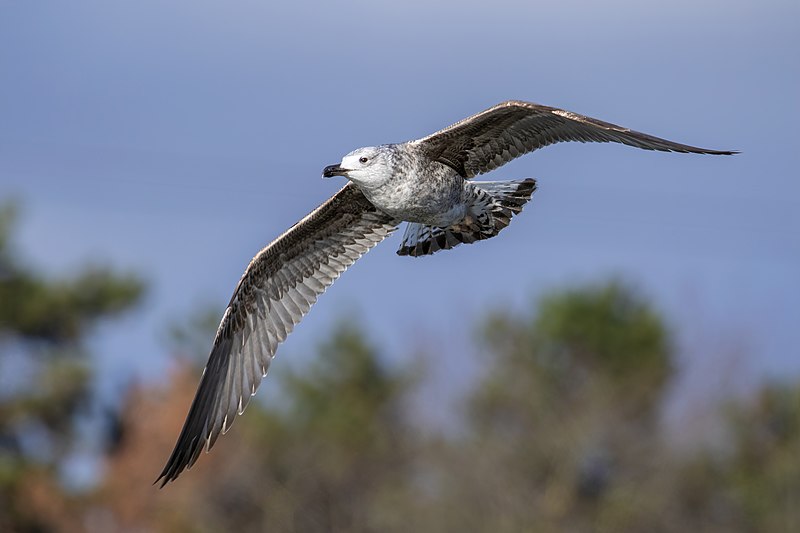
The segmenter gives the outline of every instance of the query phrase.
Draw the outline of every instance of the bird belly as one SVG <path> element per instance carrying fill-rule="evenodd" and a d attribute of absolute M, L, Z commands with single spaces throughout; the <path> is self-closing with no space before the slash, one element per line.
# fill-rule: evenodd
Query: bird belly
<path fill-rule="evenodd" d="M 364 191 L 368 199 L 377 207 L 388 214 L 405 221 L 428 225 L 446 227 L 459 221 L 464 217 L 467 207 L 464 201 L 463 182 L 460 178 L 443 180 L 398 180 L 394 183 L 386 184 L 378 190 Z"/>

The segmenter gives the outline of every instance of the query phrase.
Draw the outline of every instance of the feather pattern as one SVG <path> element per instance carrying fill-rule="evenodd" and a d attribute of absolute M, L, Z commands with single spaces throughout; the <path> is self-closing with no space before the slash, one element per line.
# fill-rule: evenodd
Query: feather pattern
<path fill-rule="evenodd" d="M 617 142 L 644 149 L 709 154 L 731 154 L 736 152 L 703 149 L 669 141 L 564 110 L 520 101 L 507 101 L 421 139 L 400 144 L 360 148 L 343 157 L 341 164 L 325 167 L 323 177 L 345 176 L 352 182 L 257 254 L 239 281 L 217 331 L 209 359 L 175 448 L 156 482 L 163 486 L 195 463 L 202 449 L 209 451 L 220 434 L 224 434 L 244 410 L 268 369 L 277 349 L 329 285 L 358 258 L 390 234 L 403 219 L 410 223 L 398 254 L 418 256 L 493 237 L 510 224 L 511 218 L 519 213 L 536 188 L 533 178 L 514 182 L 464 182 L 474 176 L 493 170 L 517 157 L 550 144 L 567 141 L 592 142 Z"/>
<path fill-rule="evenodd" d="M 536 181 L 531 178 L 514 181 L 479 182 L 464 182 L 469 200 L 468 216 L 458 224 L 445 227 L 440 227 L 416 223 L 408 223 L 400 247 L 397 251 L 397 255 L 419 257 L 432 254 L 438 251 L 450 249 L 462 243 L 469 244 L 496 236 L 499 232 L 510 224 L 512 217 L 519 214 L 536 189 Z"/>
<path fill-rule="evenodd" d="M 376 209 L 353 184 L 348 184 L 330 199 L 258 253 L 250 263 L 238 284 L 218 328 L 210 356 L 188 415 L 173 451 L 158 479 L 162 486 L 178 477 L 183 470 L 193 465 L 202 449 L 210 450 L 219 435 L 229 430 L 236 416 L 242 413 L 268 370 L 277 348 L 314 304 L 318 296 L 351 264 L 396 229 L 399 221 Z"/>
<path fill-rule="evenodd" d="M 467 118 L 433 134 L 409 143 L 419 149 L 429 158 L 449 166 L 467 179 L 492 170 L 522 155 L 554 143 L 570 141 L 589 142 L 615 142 L 650 150 L 722 155 L 729 155 L 737 152 L 711 150 L 673 142 L 596 119 L 560 109 L 522 101 L 507 101 Z"/>

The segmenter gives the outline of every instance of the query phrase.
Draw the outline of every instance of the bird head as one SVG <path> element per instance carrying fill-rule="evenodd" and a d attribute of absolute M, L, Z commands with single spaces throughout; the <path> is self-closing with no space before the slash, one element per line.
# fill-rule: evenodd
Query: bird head
<path fill-rule="evenodd" d="M 343 176 L 359 185 L 370 187 L 380 186 L 392 176 L 391 161 L 391 151 L 387 145 L 377 147 L 366 147 L 355 150 L 344 156 L 340 164 L 325 167 L 323 171 L 323 177 Z"/>

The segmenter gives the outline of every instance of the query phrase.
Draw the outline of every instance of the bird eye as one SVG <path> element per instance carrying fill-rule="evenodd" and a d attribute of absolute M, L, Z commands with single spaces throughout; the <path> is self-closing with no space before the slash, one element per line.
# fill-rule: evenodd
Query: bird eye
<path fill-rule="evenodd" d="M 359 162 L 363 164 L 367 163 L 368 159 L 367 157 L 361 157 L 359 160 Z"/>

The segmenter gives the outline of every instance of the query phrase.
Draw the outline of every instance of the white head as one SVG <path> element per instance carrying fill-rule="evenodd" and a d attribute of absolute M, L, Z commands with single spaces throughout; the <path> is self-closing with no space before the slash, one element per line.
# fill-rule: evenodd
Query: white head
<path fill-rule="evenodd" d="M 339 175 L 344 176 L 356 184 L 372 188 L 382 185 L 393 176 L 392 161 L 392 152 L 390 146 L 385 146 L 359 148 L 344 156 L 340 164 L 327 166 L 323 172 L 323 177 L 330 177 Z"/>

